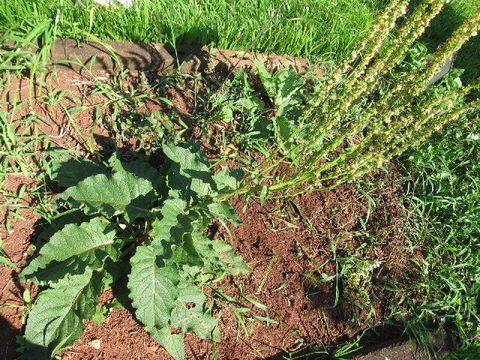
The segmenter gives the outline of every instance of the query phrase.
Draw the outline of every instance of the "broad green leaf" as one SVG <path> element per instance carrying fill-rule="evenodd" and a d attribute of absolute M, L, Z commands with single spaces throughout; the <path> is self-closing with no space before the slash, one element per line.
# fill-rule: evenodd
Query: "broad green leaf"
<path fill-rule="evenodd" d="M 258 73 L 263 86 L 268 95 L 273 102 L 278 116 L 282 116 L 292 109 L 300 103 L 301 95 L 300 90 L 304 84 L 304 80 L 292 67 L 280 70 L 273 75 L 269 73 L 261 62 L 255 61 Z"/>
<path fill-rule="evenodd" d="M 37 257 L 32 260 L 29 264 L 22 272 L 22 277 L 29 278 L 33 278 L 39 281 L 51 281 L 60 279 L 68 273 L 73 274 L 83 272 L 87 266 L 94 268 L 99 268 L 102 264 L 104 259 L 109 255 L 113 255 L 115 250 L 113 248 L 115 232 L 99 219 L 94 217 L 90 222 L 86 222 L 79 225 L 75 224 L 69 224 L 52 236 L 49 242 L 42 247 Z"/>
<path fill-rule="evenodd" d="M 95 310 L 102 287 L 102 274 L 88 270 L 84 274 L 69 276 L 53 285 L 51 289 L 46 290 L 41 293 L 29 315 L 25 331 L 26 350 L 22 358 L 31 359 L 49 358 L 52 351 L 56 348 L 67 346 L 82 335 L 84 328 L 82 320 L 87 319 L 95 314 Z"/>
<path fill-rule="evenodd" d="M 208 205 L 207 207 L 209 211 L 214 217 L 231 222 L 233 225 L 237 226 L 241 224 L 241 220 L 236 213 L 233 207 L 226 201 L 222 202 L 214 202 Z"/>
<path fill-rule="evenodd" d="M 249 268 L 240 256 L 235 251 L 231 246 L 220 240 L 211 240 L 200 232 L 194 232 L 192 236 L 195 248 L 204 261 L 204 267 L 201 271 L 214 273 L 218 275 L 221 272 L 232 275 L 243 275 L 249 273 Z"/>
<path fill-rule="evenodd" d="M 178 297 L 178 285 L 180 281 L 180 277 L 177 269 L 173 266 L 164 267 L 160 258 L 157 254 L 153 246 L 138 246 L 135 254 L 131 259 L 131 273 L 128 280 L 128 287 L 130 291 L 130 296 L 137 317 L 145 326 L 148 331 L 154 328 L 161 329 L 169 324 L 171 311 L 175 308 L 175 303 Z"/>
<path fill-rule="evenodd" d="M 78 224 L 89 220 L 90 217 L 85 215 L 85 214 L 82 210 L 78 209 L 75 211 L 70 209 L 60 212 L 60 217 L 55 220 L 55 221 L 48 224 L 44 230 L 39 233 L 37 237 L 39 241 L 47 241 L 56 233 L 62 229 L 67 225 L 76 223 Z"/>
<path fill-rule="evenodd" d="M 235 102 L 236 108 L 238 110 L 243 112 L 247 112 L 251 113 L 254 118 L 254 113 L 265 109 L 264 108 L 265 104 L 257 94 L 257 93 L 254 92 L 242 97 Z"/>
<path fill-rule="evenodd" d="M 249 274 L 250 270 L 247 265 L 244 261 L 241 256 L 239 256 L 231 246 L 219 240 L 213 240 L 212 243 L 213 250 L 223 267 L 226 273 L 232 275 L 242 275 Z"/>
<path fill-rule="evenodd" d="M 120 158 L 120 154 L 116 151 L 109 160 L 109 164 L 114 171 L 115 172 L 127 172 L 132 174 L 139 178 L 144 179 L 150 181 L 155 189 L 159 189 L 162 184 L 162 178 L 159 172 L 149 164 L 145 161 L 139 159 L 132 161 L 124 161 Z"/>
<path fill-rule="evenodd" d="M 216 193 L 215 184 L 212 178 L 212 173 L 209 167 L 208 162 L 199 150 L 194 148 L 186 148 L 169 144 L 163 144 L 162 148 L 165 154 L 173 163 L 168 172 L 167 177 L 167 182 L 170 188 L 180 190 L 184 192 L 189 189 L 201 196 L 213 195 Z"/>
<path fill-rule="evenodd" d="M 172 161 L 179 164 L 183 170 L 191 170 L 210 172 L 210 170 L 207 159 L 203 155 L 198 148 L 194 147 L 190 147 L 190 148 L 178 146 L 171 144 L 164 143 L 162 146 L 162 149 L 166 156 Z"/>
<path fill-rule="evenodd" d="M 288 110 L 296 106 L 300 103 L 301 95 L 300 90 L 304 84 L 304 79 L 291 67 L 277 71 L 274 75 L 270 74 L 265 68 L 262 63 L 257 61 L 255 64 L 262 83 L 268 95 L 273 102 L 278 116 L 284 115 Z"/>
<path fill-rule="evenodd" d="M 182 237 L 182 241 L 175 245 L 171 246 L 171 258 L 167 260 L 167 262 L 171 261 L 178 266 L 183 265 L 198 266 L 202 266 L 203 264 L 202 258 L 199 255 L 193 243 L 192 237 L 190 233 L 185 233 Z"/>
<path fill-rule="evenodd" d="M 66 161 L 61 163 L 55 167 L 52 173 L 52 179 L 58 182 L 61 186 L 66 188 L 77 185 L 81 181 L 91 176 L 101 174 L 107 174 L 108 172 L 105 167 L 90 160 L 81 158 L 71 158 Z"/>
<path fill-rule="evenodd" d="M 110 218 L 115 215 L 124 214 L 127 221 L 132 221 L 138 218 L 146 218 L 148 217 L 155 198 L 153 194 L 153 187 L 150 181 L 139 178 L 130 173 L 122 171 L 116 173 L 111 177 L 102 174 L 89 177 L 81 182 L 77 185 L 68 189 L 59 195 L 59 198 L 66 200 L 73 206 L 79 207 L 83 205 L 86 214 L 93 214 L 99 212 Z"/>
<path fill-rule="evenodd" d="M 205 296 L 200 289 L 181 276 L 178 269 L 173 265 L 165 265 L 161 257 L 157 254 L 154 246 L 144 246 L 137 247 L 135 255 L 131 258 L 131 274 L 129 275 L 128 286 L 130 290 L 130 296 L 137 317 L 144 325 L 147 331 L 163 345 L 173 346 L 170 342 L 179 343 L 179 338 L 167 335 L 171 335 L 167 329 L 171 326 L 179 328 L 186 332 L 193 331 L 203 338 L 212 338 L 217 336 L 215 320 L 208 313 L 205 309 Z M 166 347 L 173 356 L 172 350 Z M 163 334 L 165 338 L 161 338 L 159 334 Z"/>
<path fill-rule="evenodd" d="M 219 191 L 226 190 L 236 190 L 240 187 L 243 174 L 242 170 L 238 169 L 231 171 L 228 168 L 224 167 L 212 177 Z"/>
<path fill-rule="evenodd" d="M 152 223 L 152 231 L 153 239 L 152 244 L 155 248 L 157 255 L 161 255 L 164 262 L 178 264 L 202 265 L 202 261 L 195 249 L 190 234 L 198 220 L 199 214 L 193 212 L 189 213 L 187 207 L 187 203 L 181 199 L 170 198 L 165 201 L 160 212 L 163 218 L 157 219 Z"/>
<path fill-rule="evenodd" d="M 292 135 L 292 129 L 295 125 L 289 121 L 286 117 L 277 117 L 275 120 L 276 128 L 275 132 L 278 140 L 281 144 L 289 140 Z"/>
<path fill-rule="evenodd" d="M 208 312 L 205 308 L 206 302 L 206 297 L 200 288 L 186 282 L 180 284 L 179 289 L 178 302 L 177 300 L 176 305 L 171 314 L 171 322 L 172 326 L 179 328 L 184 332 L 193 332 L 202 339 L 213 339 L 218 341 L 219 339 L 216 321 Z"/>
<path fill-rule="evenodd" d="M 187 209 L 187 203 L 181 199 L 177 199 L 171 198 L 166 200 L 165 200 L 160 211 L 162 217 L 161 219 L 157 219 L 152 223 L 154 241 L 160 245 L 161 240 L 170 240 L 172 233 L 172 229 L 179 226 L 179 218 L 184 216 L 188 214 Z"/>
<path fill-rule="evenodd" d="M 272 99 L 274 99 L 277 93 L 277 88 L 274 79 L 272 75 L 269 71 L 267 71 L 262 61 L 254 60 L 254 64 L 256 68 L 263 86 L 268 96 Z"/>
<path fill-rule="evenodd" d="M 185 355 L 184 334 L 172 334 L 170 327 L 165 327 L 161 329 L 154 328 L 150 329 L 149 333 L 155 341 L 157 341 L 160 345 L 164 347 L 167 352 L 176 360 L 185 360 Z"/>
<path fill-rule="evenodd" d="M 274 104 L 277 111 L 277 116 L 283 116 L 292 111 L 300 104 L 302 97 L 300 91 L 304 84 L 303 78 L 292 68 L 287 68 L 276 73 L 275 76 L 276 92 L 274 99 Z"/>

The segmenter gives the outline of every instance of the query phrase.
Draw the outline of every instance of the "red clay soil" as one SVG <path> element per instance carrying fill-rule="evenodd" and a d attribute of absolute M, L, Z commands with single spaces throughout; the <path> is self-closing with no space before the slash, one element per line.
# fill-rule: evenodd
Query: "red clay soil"
<path fill-rule="evenodd" d="M 16 358 L 16 343 L 15 336 L 19 334 L 23 324 L 23 306 L 24 304 L 23 295 L 25 288 L 30 288 L 30 285 L 21 284 L 18 279 L 16 271 L 1 265 L 0 266 L 0 359 L 12 359 Z M 25 220 L 15 220 L 8 232 L 5 228 L 0 230 L 0 236 L 4 241 L 4 251 L 10 260 L 16 264 L 20 268 L 25 262 L 30 236 L 35 231 L 34 226 L 39 217 L 28 210 L 21 213 Z M 35 295 L 35 290 L 31 292 Z"/>
<path fill-rule="evenodd" d="M 216 345 L 190 334 L 186 336 L 187 359 L 261 359 L 276 358 L 285 350 L 293 351 L 309 344 L 321 346 L 345 341 L 358 332 L 382 320 L 390 296 L 381 290 L 382 282 L 387 279 L 399 282 L 406 281 L 410 273 L 410 254 L 401 235 L 404 217 L 401 196 L 401 179 L 393 165 L 388 173 L 381 172 L 371 175 L 378 185 L 369 193 L 376 205 L 368 220 L 368 227 L 375 240 L 370 242 L 361 232 L 360 219 L 366 217 L 369 210 L 368 199 L 359 194 L 356 185 L 345 185 L 335 190 L 301 196 L 288 200 L 270 201 L 263 206 L 253 201 L 245 205 L 243 198 L 231 201 L 244 223 L 232 230 L 232 244 L 253 271 L 247 276 L 223 279 L 217 287 L 251 310 L 246 316 L 248 336 L 238 323 L 231 303 L 219 302 L 216 311 L 223 340 Z M 101 325 L 87 321 L 85 335 L 63 351 L 63 359 L 170 359 L 169 355 L 147 335 L 128 308 L 113 309 Z M 318 271 L 332 275 L 336 272 L 331 251 L 332 242 L 337 243 L 337 251 L 352 252 L 363 243 L 368 243 L 362 255 L 382 262 L 374 274 L 372 305 L 375 311 L 370 318 L 365 311 L 357 311 L 344 300 L 334 307 L 335 289 L 332 283 L 312 285 L 305 274 L 314 273 L 320 264 L 326 264 Z M 16 272 L 0 265 L 0 360 L 17 358 L 15 336 L 22 332 L 23 304 L 22 294 L 26 285 L 19 283 Z M 1 229 L 5 254 L 21 269 L 24 265 L 32 235 L 38 230 L 39 216 L 26 209 L 22 214 L 26 220 L 14 220 L 10 230 Z M 47 110 L 53 119 L 41 130 L 52 136 L 66 135 L 56 139 L 57 146 L 75 149 L 81 141 L 74 136 L 62 111 Z M 91 84 L 83 77 L 65 72 L 56 77 L 55 88 L 74 90 L 77 95 Z M 86 112 L 75 120 L 86 138 L 94 133 L 106 136 L 106 131 L 95 128 L 92 132 L 92 113 Z M 223 228 L 213 224 L 210 235 L 230 239 Z M 9 178 L 7 185 L 14 188 L 23 183 L 31 184 L 31 179 Z M 271 318 L 275 323 L 269 324 L 260 320 L 253 321 L 252 315 Z M 249 297 L 265 306 L 266 312 L 245 299 Z M 102 295 L 105 302 L 112 296 L 110 291 Z M 182 103 L 180 112 L 188 112 L 188 105 Z M 171 99 L 179 98 L 175 92 Z M 351 321 L 355 315 L 359 322 Z"/>

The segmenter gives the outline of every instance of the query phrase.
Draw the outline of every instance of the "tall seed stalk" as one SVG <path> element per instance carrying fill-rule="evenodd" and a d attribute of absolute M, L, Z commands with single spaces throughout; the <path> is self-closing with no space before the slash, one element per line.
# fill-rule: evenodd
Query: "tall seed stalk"
<path fill-rule="evenodd" d="M 355 180 L 412 147 L 418 146 L 436 131 L 459 118 L 480 110 L 479 99 L 467 100 L 472 91 L 479 89 L 479 82 L 463 88 L 445 91 L 440 95 L 430 94 L 428 87 L 429 80 L 438 73 L 447 60 L 453 56 L 469 39 L 477 35 L 480 25 L 480 9 L 471 17 L 465 20 L 444 43 L 440 45 L 424 64 L 411 70 L 391 86 L 385 81 L 390 73 L 402 62 L 412 45 L 419 39 L 435 16 L 441 12 L 448 0 L 424 0 L 415 7 L 407 0 L 392 0 L 388 7 L 380 14 L 369 35 L 358 44 L 347 62 L 329 74 L 325 75 L 323 86 L 308 104 L 299 123 L 298 135 L 290 138 L 290 150 L 282 153 L 278 151 L 264 160 L 257 170 L 247 179 L 247 183 L 236 194 L 252 193 L 260 189 L 274 191 L 285 191 L 292 195 L 308 191 L 328 189 Z"/>

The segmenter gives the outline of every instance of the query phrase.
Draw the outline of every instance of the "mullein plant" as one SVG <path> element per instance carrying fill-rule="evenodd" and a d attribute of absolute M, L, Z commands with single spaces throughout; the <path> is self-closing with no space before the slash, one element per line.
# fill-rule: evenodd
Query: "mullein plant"
<path fill-rule="evenodd" d="M 354 180 L 399 155 L 409 148 L 419 145 L 435 132 L 451 122 L 480 110 L 480 101 L 472 95 L 480 88 L 479 80 L 465 87 L 432 91 L 429 82 L 441 69 L 444 64 L 471 38 L 477 35 L 480 25 L 480 7 L 474 16 L 465 20 L 441 46 L 419 66 L 413 68 L 395 81 L 389 81 L 389 77 L 403 60 L 433 19 L 442 11 L 448 0 L 426 0 L 415 6 L 408 0 L 393 0 L 379 16 L 369 34 L 357 45 L 348 61 L 324 76 L 318 89 L 308 102 L 294 134 L 288 140 L 288 146 L 282 145 L 282 151 L 274 152 L 262 162 L 257 170 L 251 173 L 250 180 L 238 193 L 248 193 L 262 189 L 262 193 L 281 190 L 293 195 L 307 191 L 329 189 Z"/>

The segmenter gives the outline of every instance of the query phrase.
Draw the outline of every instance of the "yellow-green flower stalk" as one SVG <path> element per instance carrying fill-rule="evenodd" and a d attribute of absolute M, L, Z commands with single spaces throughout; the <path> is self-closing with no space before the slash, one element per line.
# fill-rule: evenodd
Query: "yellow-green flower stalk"
<path fill-rule="evenodd" d="M 395 106 L 397 108 L 403 107 L 408 100 L 420 94 L 425 88 L 432 77 L 437 74 L 445 63 L 449 59 L 471 38 L 477 35 L 480 28 L 480 8 L 475 15 L 466 20 L 456 29 L 451 37 L 437 49 L 428 62 L 422 67 L 411 72 L 406 78 L 401 80 L 379 104 L 380 112 L 386 108 Z"/>
<path fill-rule="evenodd" d="M 343 79 L 345 74 L 351 72 L 350 77 L 353 79 L 360 77 L 370 61 L 377 53 L 381 47 L 389 33 L 393 29 L 398 18 L 406 13 L 409 0 L 393 0 L 381 14 L 377 18 L 368 36 L 359 42 L 352 52 L 350 58 L 344 65 L 337 68 L 327 80 L 317 97 L 311 105 L 310 110 L 303 116 L 308 117 L 314 110 L 329 94 L 332 89 Z M 353 67 L 356 62 L 357 64 Z"/>
<path fill-rule="evenodd" d="M 251 182 L 237 192 L 243 194 L 267 188 L 271 191 L 288 191 L 295 194 L 316 189 L 325 190 L 356 179 L 371 170 L 378 167 L 411 147 L 416 146 L 447 124 L 480 109 L 479 100 L 469 101 L 471 92 L 480 88 L 480 80 L 459 89 L 440 88 L 435 92 L 427 88 L 429 81 L 452 55 L 473 36 L 477 34 L 480 27 L 480 8 L 475 15 L 463 22 L 447 41 L 439 47 L 424 63 L 409 72 L 392 84 L 386 83 L 385 79 L 405 57 L 410 47 L 418 40 L 435 16 L 441 12 L 448 0 L 425 0 L 408 12 L 399 28 L 395 29 L 398 19 L 406 14 L 406 7 L 412 1 L 404 0 L 393 0 L 375 23 L 369 36 L 358 44 L 347 63 L 330 74 L 322 87 L 308 104 L 299 122 L 300 126 L 297 132 L 290 138 L 287 150 L 279 152 L 276 157 L 267 157 L 250 178 Z M 280 166 L 284 174 L 277 173 Z"/>
<path fill-rule="evenodd" d="M 373 91 L 378 84 L 381 76 L 383 76 L 391 69 L 397 65 L 403 59 L 410 48 L 413 44 L 423 33 L 434 17 L 438 15 L 448 1 L 449 0 L 426 0 L 418 7 L 414 11 L 404 24 L 398 31 L 398 33 L 389 44 L 384 54 L 381 55 L 372 66 L 368 68 L 362 80 L 360 85 L 353 90 L 357 98 L 367 92 Z"/>

